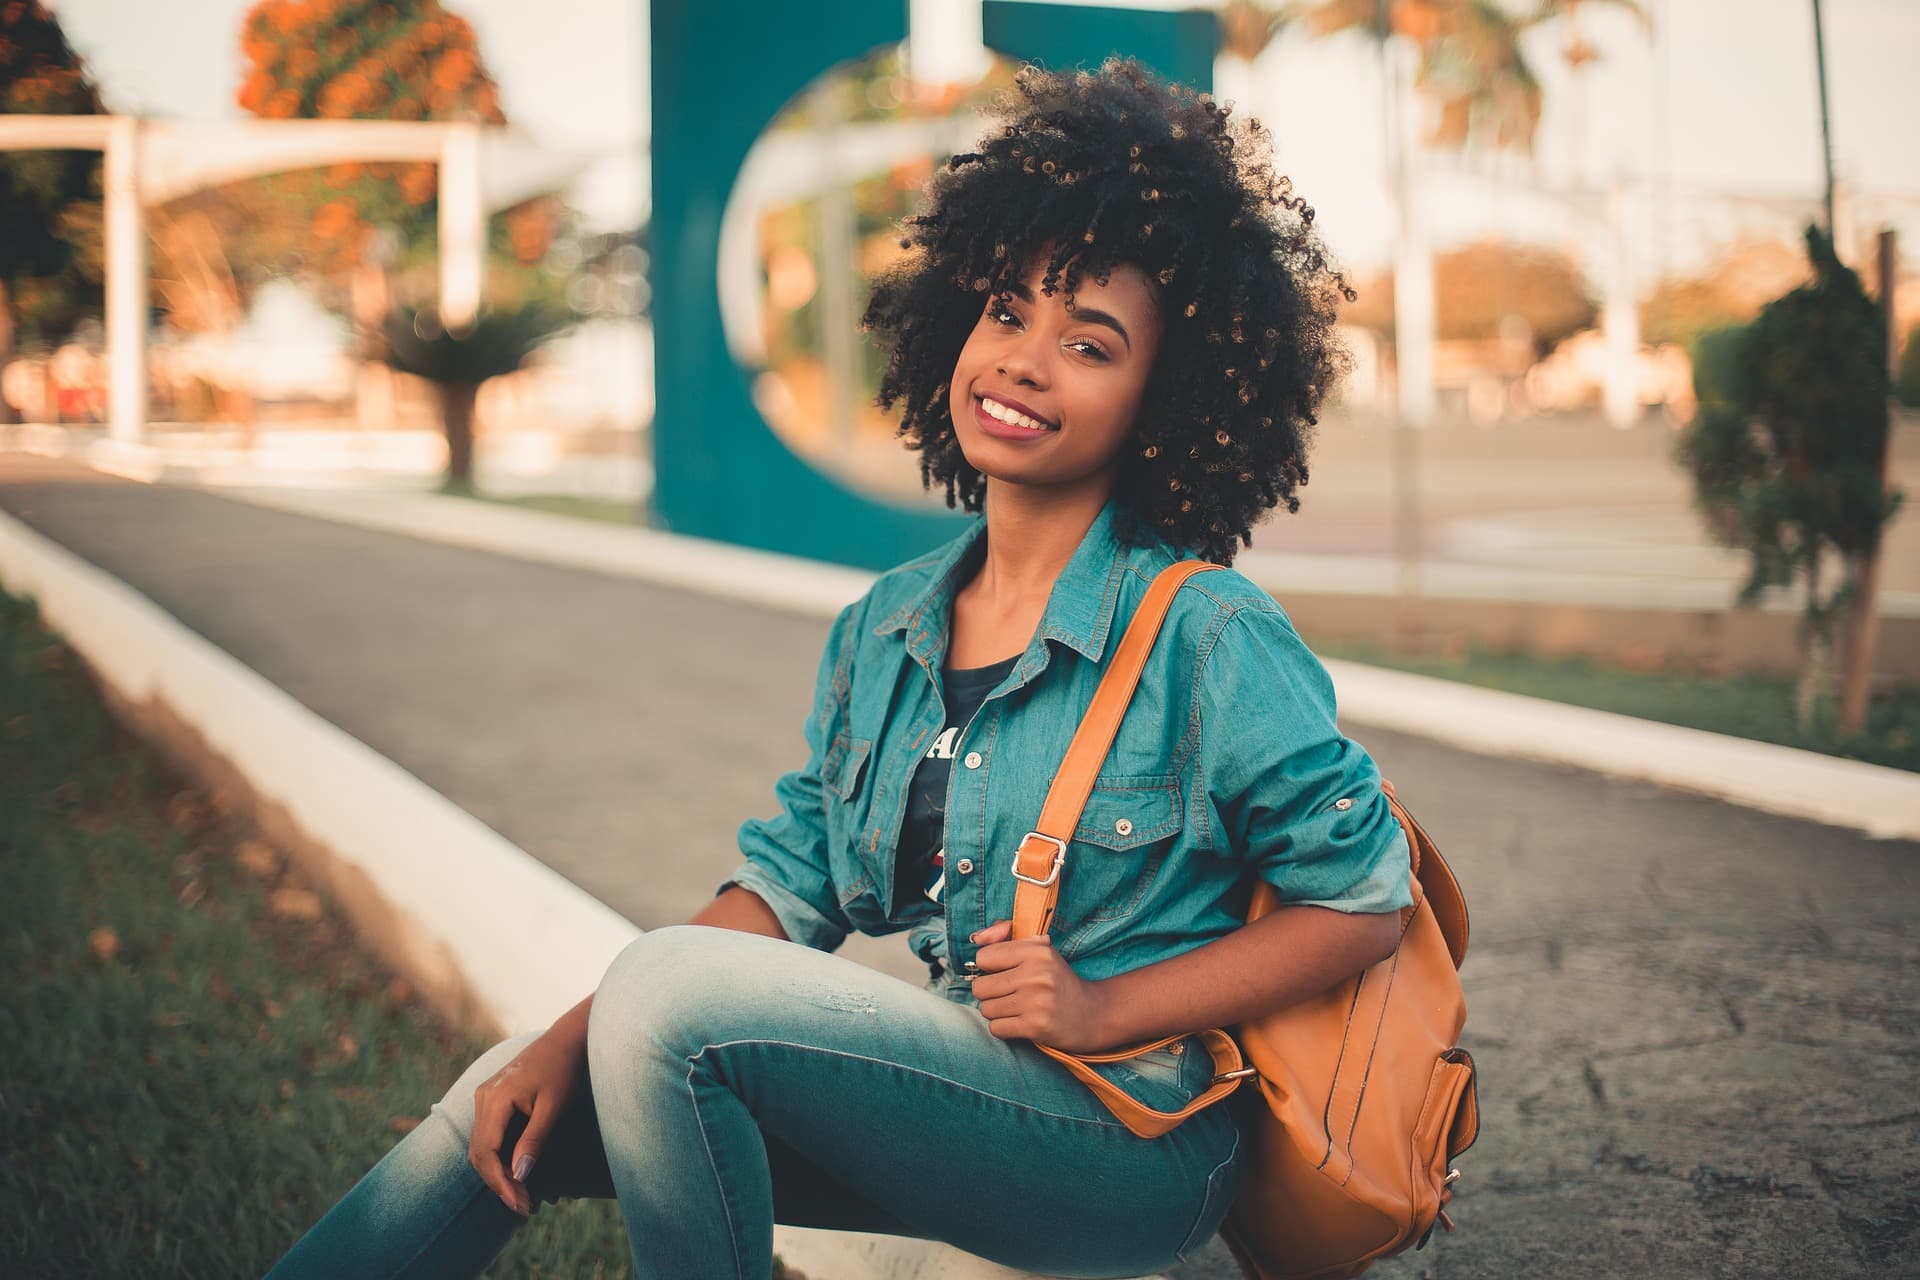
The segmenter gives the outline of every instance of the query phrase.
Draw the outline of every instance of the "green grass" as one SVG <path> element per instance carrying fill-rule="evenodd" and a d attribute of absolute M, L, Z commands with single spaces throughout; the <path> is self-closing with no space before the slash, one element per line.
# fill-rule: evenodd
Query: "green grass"
<path fill-rule="evenodd" d="M 1716 678 L 1684 671 L 1652 672 L 1627 671 L 1578 659 L 1553 659 L 1472 649 L 1459 656 L 1409 655 L 1362 642 L 1317 640 L 1309 635 L 1310 646 L 1322 657 L 1355 661 L 1684 726 L 1910 770 L 1920 770 L 1920 691 L 1905 688 L 1871 702 L 1867 726 L 1859 735 L 1842 736 L 1834 723 L 1838 707 L 1828 699 L 1810 732 L 1800 731 L 1794 719 L 1794 682 L 1790 677 L 1750 674 Z"/>
<path fill-rule="evenodd" d="M 434 491 L 442 495 L 461 497 L 577 518 L 631 526 L 642 523 L 637 513 L 639 508 L 635 501 L 592 498 L 566 494 L 532 494 L 508 496 L 487 493 L 471 486 L 458 486 L 447 481 Z"/>
<path fill-rule="evenodd" d="M 202 792 L 179 782 L 106 714 L 79 659 L 38 624 L 32 606 L 0 594 L 0 839 L 7 885 L 0 897 L 0 967 L 9 989 L 0 1010 L 0 1273 L 25 1277 L 258 1277 L 433 1104 L 487 1041 L 437 1025 L 401 984 L 363 955 L 332 910 L 313 922 L 277 916 L 268 903 L 273 890 L 306 887 L 281 865 L 256 874 L 233 855 L 254 834 Z M 543 1206 L 489 1274 L 520 1277 L 620 1277 L 630 1270 L 625 1231 L 612 1200 Z"/>

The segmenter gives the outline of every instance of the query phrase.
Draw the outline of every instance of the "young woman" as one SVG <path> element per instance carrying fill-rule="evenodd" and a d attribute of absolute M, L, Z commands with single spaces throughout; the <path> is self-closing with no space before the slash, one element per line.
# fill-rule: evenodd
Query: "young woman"
<path fill-rule="evenodd" d="M 1339 362 L 1330 331 L 1344 281 L 1328 267 L 1305 206 L 1271 170 L 1263 131 L 1127 62 L 1094 73 L 1024 73 L 1000 128 L 933 181 L 926 212 L 908 220 L 904 262 L 878 282 L 866 321 L 892 352 L 880 397 L 949 503 L 980 514 L 956 540 L 885 574 L 835 621 L 821 661 L 805 766 L 777 780 L 778 815 L 741 826 L 742 864 L 690 924 L 647 933 L 617 958 L 595 992 L 542 1034 L 508 1039 L 471 1064 L 442 1102 L 282 1259 L 273 1276 L 475 1276 L 539 1201 L 616 1195 L 641 1279 L 766 1278 L 775 1222 L 937 1238 L 1014 1268 L 1067 1276 L 1137 1276 L 1170 1267 L 1211 1237 L 1234 1197 L 1244 1115 L 1218 1105 L 1155 1140 L 1138 1139 L 1035 1043 L 1083 1053 L 1241 1021 L 1323 991 L 1393 951 L 1397 908 L 1410 904 L 1407 849 L 1368 755 L 1336 729 L 1331 682 L 1270 596 L 1233 570 L 1196 577 L 1179 592 L 1065 858 L 1050 934 L 1011 940 L 1012 858 L 1131 615 L 1159 568 L 1195 555 L 1226 564 L 1268 508 L 1297 509 L 1309 431 Z M 1143 1103 L 1176 1110 L 1209 1086 L 1212 1063 L 1191 1039 L 1103 1070 Z M 829 954 L 853 931 L 908 934 L 932 977 L 919 989 Z M 1248 927 L 1243 918 L 1255 878 L 1275 883 L 1288 905 Z"/>

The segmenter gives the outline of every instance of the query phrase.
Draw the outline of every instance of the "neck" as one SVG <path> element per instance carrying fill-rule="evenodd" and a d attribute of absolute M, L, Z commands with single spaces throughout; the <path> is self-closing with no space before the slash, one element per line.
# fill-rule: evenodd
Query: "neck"
<path fill-rule="evenodd" d="M 1060 487 L 1040 488 L 1008 484 L 988 476 L 985 509 L 986 524 L 984 560 L 971 588 L 989 609 L 1012 609 L 1036 599 L 1044 601 L 1112 492 L 1110 478 L 1102 476 L 1098 484 L 1070 488 Z"/>

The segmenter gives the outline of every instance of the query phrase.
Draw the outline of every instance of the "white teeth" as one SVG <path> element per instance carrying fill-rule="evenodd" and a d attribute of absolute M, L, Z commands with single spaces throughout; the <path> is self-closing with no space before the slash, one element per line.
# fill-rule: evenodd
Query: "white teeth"
<path fill-rule="evenodd" d="M 982 396 L 982 405 L 986 412 L 997 420 L 1031 430 L 1042 431 L 1052 429 L 1045 424 L 998 402 L 988 397 Z"/>

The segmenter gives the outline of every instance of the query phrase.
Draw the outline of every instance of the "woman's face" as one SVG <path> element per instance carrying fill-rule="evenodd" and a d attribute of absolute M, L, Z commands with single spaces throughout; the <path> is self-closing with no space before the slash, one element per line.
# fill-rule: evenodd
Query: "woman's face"
<path fill-rule="evenodd" d="M 959 354 L 950 387 L 950 408 L 961 450 L 974 469 L 995 480 L 1026 486 L 1062 486 L 1109 481 L 1121 452 L 1131 438 L 1161 334 L 1160 312 L 1145 274 L 1130 263 L 1115 268 L 1105 286 L 1083 277 L 1070 309 L 1063 291 L 1043 295 L 1044 251 L 1028 268 L 1005 305 L 991 297 Z"/>

